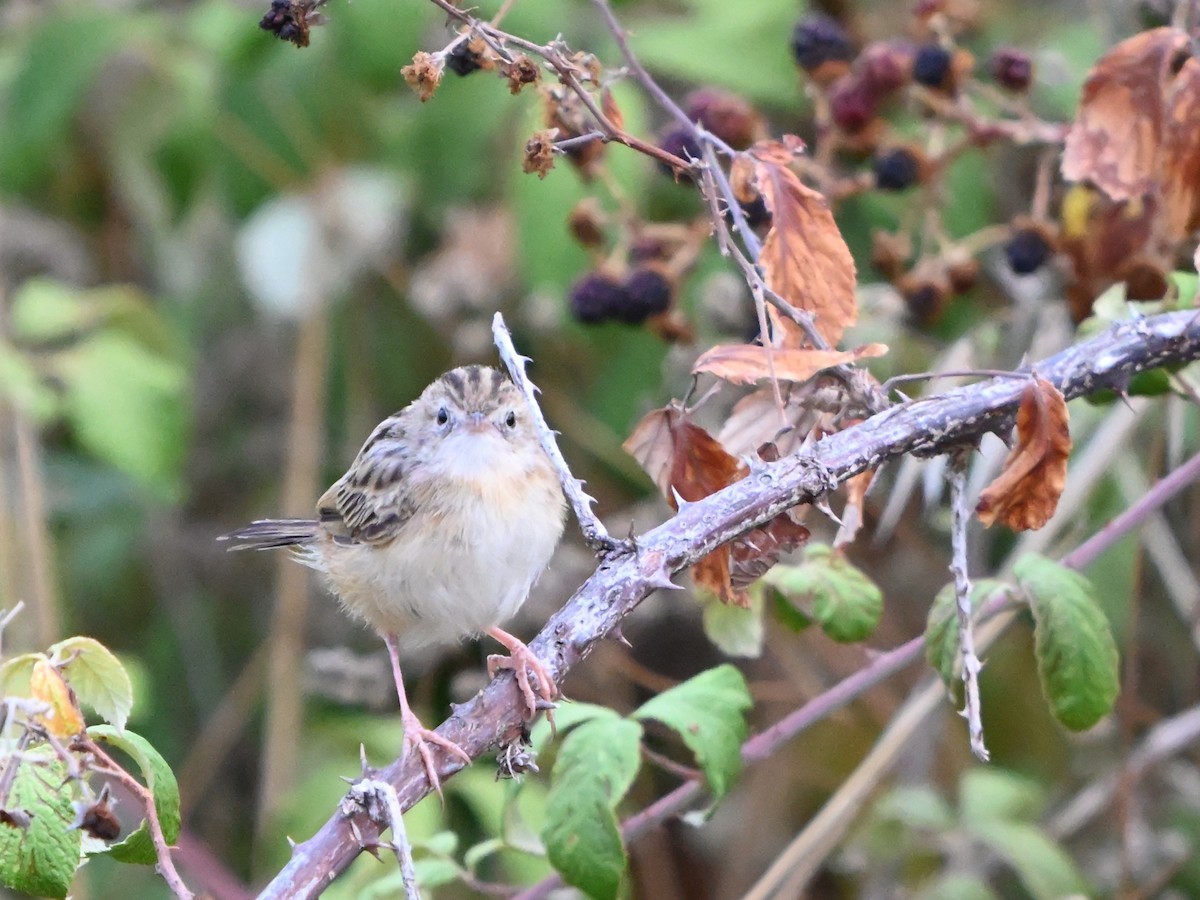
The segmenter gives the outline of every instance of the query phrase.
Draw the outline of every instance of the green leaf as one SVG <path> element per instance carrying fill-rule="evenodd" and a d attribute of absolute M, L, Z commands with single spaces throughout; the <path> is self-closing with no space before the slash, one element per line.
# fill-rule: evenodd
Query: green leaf
<path fill-rule="evenodd" d="M 748 590 L 749 606 L 745 608 L 722 602 L 715 595 L 705 591 L 697 591 L 702 600 L 702 620 L 705 634 L 714 645 L 729 657 L 756 658 L 761 655 L 764 635 L 763 620 L 763 590 L 760 584 L 754 584 Z"/>
<path fill-rule="evenodd" d="M 15 338 L 28 343 L 39 344 L 63 340 L 96 323 L 99 317 L 96 305 L 88 300 L 88 292 L 49 278 L 35 278 L 25 282 L 13 296 L 11 311 L 11 331 Z"/>
<path fill-rule="evenodd" d="M 1035 621 L 1035 652 L 1041 684 L 1054 714 L 1067 728 L 1078 731 L 1090 728 L 1111 710 L 1119 690 L 1118 653 L 1109 622 L 1097 602 L 1090 582 L 1080 574 L 1044 557 L 1030 553 L 1017 562 L 1013 570 L 1029 601 Z"/>
<path fill-rule="evenodd" d="M 0 339 L 0 398 L 6 399 L 14 406 L 38 422 L 45 422 L 53 416 L 58 406 L 58 398 L 52 389 L 45 384 L 27 357 L 21 352 Z"/>
<path fill-rule="evenodd" d="M 30 678 L 35 664 L 39 661 L 47 659 L 47 655 L 39 652 L 20 654 L 7 660 L 0 667 L 0 696 L 8 695 L 24 697 L 30 696 Z"/>
<path fill-rule="evenodd" d="M 1018 821 L 1032 821 L 1039 816 L 1044 806 L 1044 792 L 1036 782 L 1013 773 L 997 769 L 975 768 L 968 771 L 961 779 L 959 805 L 962 820 L 969 824 L 995 820 Z"/>
<path fill-rule="evenodd" d="M 453 860 L 435 857 L 429 857 L 413 860 L 413 867 L 418 885 L 425 888 L 430 888 L 452 883 L 459 880 L 462 875 L 462 869 Z M 403 885 L 401 880 L 397 887 Z"/>
<path fill-rule="evenodd" d="M 818 544 L 807 547 L 804 562 L 798 565 L 774 567 L 763 579 L 793 601 L 810 598 L 813 617 L 830 637 L 839 642 L 857 642 L 865 639 L 874 631 L 882 613 L 883 599 L 881 590 L 862 572 L 847 561 L 842 554 L 825 545 Z"/>
<path fill-rule="evenodd" d="M 123 40 L 132 41 L 130 15 L 88 12 L 74 15 L 45 17 L 30 41 L 19 52 L 21 65 L 7 91 L 7 100 L 2 117 L 5 123 L 5 140 L 0 142 L 0 184 L 18 190 L 29 187 L 62 160 L 73 120 L 88 91 L 94 87 L 98 68 Z"/>
<path fill-rule="evenodd" d="M 677 732 L 696 758 L 716 799 L 721 798 L 730 788 L 741 770 L 740 746 L 746 737 L 747 729 L 744 713 L 753 704 L 743 676 L 733 665 L 725 664 L 702 673 L 660 694 L 643 704 L 632 716 L 637 719 L 655 719 Z"/>
<path fill-rule="evenodd" d="M 66 896 L 79 863 L 81 832 L 72 828 L 74 814 L 69 791 L 64 789 L 67 778 L 66 767 L 58 757 L 46 747 L 28 751 L 25 759 L 18 766 L 5 806 L 8 810 L 21 810 L 29 814 L 29 824 L 25 828 L 0 823 L 0 884 L 13 890 L 32 895 L 61 898 Z"/>
<path fill-rule="evenodd" d="M 940 877 L 929 887 L 921 891 L 917 896 L 918 900 L 995 900 L 996 896 L 979 876 L 965 873 L 950 873 Z"/>
<path fill-rule="evenodd" d="M 555 712 L 554 734 L 560 739 L 576 726 L 597 718 L 612 719 L 621 718 L 618 714 L 608 707 L 579 701 L 560 702 Z M 535 750 L 539 753 L 546 749 L 552 738 L 552 731 L 546 717 L 541 717 L 532 729 L 531 740 Z"/>
<path fill-rule="evenodd" d="M 156 810 L 165 840 L 170 846 L 177 840 L 180 830 L 180 800 L 177 781 L 169 766 L 160 754 L 146 739 L 131 731 L 122 731 L 110 725 L 104 724 L 89 727 L 87 733 L 95 742 L 108 744 L 121 750 L 131 757 L 140 770 L 143 780 L 153 795 Z M 157 860 L 147 823 L 143 820 L 139 828 L 122 841 L 109 846 L 106 854 L 120 862 L 140 864 L 155 864 Z"/>
<path fill-rule="evenodd" d="M 49 653 L 52 663 L 62 667 L 61 672 L 80 702 L 87 705 L 119 730 L 124 730 L 133 702 L 133 690 L 131 680 L 123 665 L 109 649 L 93 638 L 76 636 L 62 641 L 50 647 Z"/>
<path fill-rule="evenodd" d="M 892 789 L 877 801 L 873 809 L 873 815 L 880 820 L 898 822 L 908 827 L 937 833 L 949 830 L 954 826 L 954 816 L 946 802 L 932 787 L 921 785 L 903 785 Z"/>
<path fill-rule="evenodd" d="M 1038 900 L 1058 900 L 1063 897 L 1088 895 L 1086 883 L 1065 851 L 1052 840 L 1043 830 L 1031 824 L 992 819 L 972 824 L 971 829 L 979 839 L 993 850 L 1011 866 L 1031 895 Z"/>
<path fill-rule="evenodd" d="M 803 92 L 788 47 L 789 36 L 796 19 L 796 5 L 788 0 L 760 0 L 754 3 L 731 3 L 726 0 L 689 0 L 684 5 L 690 9 L 682 16 L 638 19 L 630 23 L 631 43 L 635 51 L 654 73 L 703 84 L 723 87 L 742 93 L 750 99 L 783 107 L 792 106 Z"/>
<path fill-rule="evenodd" d="M 626 865 L 626 853 L 614 810 L 629 788 L 639 768 L 641 728 L 635 721 L 615 717 L 594 719 L 578 727 L 563 741 L 554 766 L 552 787 L 547 802 L 547 819 L 542 834 L 549 860 L 567 883 L 600 900 L 616 898 Z"/>
<path fill-rule="evenodd" d="M 122 331 L 104 330 L 57 355 L 58 372 L 66 384 L 66 413 L 82 443 L 93 453 L 169 498 L 178 492 L 188 428 L 187 380 L 181 365 L 146 348 L 142 343 Z"/>
<path fill-rule="evenodd" d="M 959 680 L 960 649 L 958 635 L 957 602 L 953 583 L 942 588 L 935 597 L 928 614 L 925 632 L 925 654 L 929 665 L 938 671 L 944 683 L 953 690 Z M 970 600 L 973 613 L 978 611 L 983 602 L 1006 587 L 1005 583 L 992 579 L 981 579 L 972 585 Z"/>
<path fill-rule="evenodd" d="M 770 591 L 773 602 L 773 611 L 775 618 L 792 631 L 798 633 L 807 630 L 813 623 L 813 619 L 795 606 L 782 594 L 774 589 Z"/>

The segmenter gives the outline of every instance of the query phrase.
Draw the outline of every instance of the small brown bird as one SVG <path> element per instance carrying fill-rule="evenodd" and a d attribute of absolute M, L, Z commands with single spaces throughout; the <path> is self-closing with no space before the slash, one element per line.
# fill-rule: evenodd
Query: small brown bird
<path fill-rule="evenodd" d="M 375 629 L 387 644 L 402 715 L 405 743 L 420 752 L 431 786 L 440 788 L 429 745 L 433 743 L 471 763 L 459 746 L 423 726 L 408 706 L 400 666 L 400 649 L 487 633 L 504 645 L 511 655 L 488 657 L 489 675 L 499 668 L 513 668 L 531 719 L 538 705 L 534 689 L 549 701 L 557 694 L 553 679 L 525 644 L 498 626 L 516 613 L 549 560 L 564 530 L 565 504 L 556 471 L 542 448 L 522 394 L 504 373 L 489 367 L 469 366 L 449 371 L 427 387 L 417 400 L 376 427 L 349 469 L 317 502 L 318 519 L 261 520 L 222 538 L 238 542 L 232 549 L 295 548 L 298 560 L 318 570 L 346 610 Z"/>

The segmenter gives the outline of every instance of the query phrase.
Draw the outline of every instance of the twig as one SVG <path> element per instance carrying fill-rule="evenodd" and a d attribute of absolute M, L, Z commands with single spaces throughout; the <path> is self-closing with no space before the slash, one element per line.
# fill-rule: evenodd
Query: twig
<path fill-rule="evenodd" d="M 14 619 L 21 613 L 25 606 L 24 600 L 18 600 L 11 609 L 4 613 L 0 620 L 0 659 L 3 655 L 3 638 L 4 632 Z"/>
<path fill-rule="evenodd" d="M 909 453 L 940 453 L 1007 424 L 1017 407 L 1024 384 L 1007 378 L 987 381 L 895 407 L 818 441 L 805 452 L 764 465 L 753 478 L 746 478 L 698 502 L 686 504 L 671 520 L 637 537 L 637 552 L 606 561 L 547 623 L 530 647 L 559 682 L 650 593 L 712 550 L 798 504 L 813 501 L 853 475 Z M 1038 372 L 1070 398 L 1121 385 L 1137 371 L 1200 359 L 1200 319 L 1193 310 L 1119 323 L 1104 333 L 1035 364 Z M 368 837 L 377 827 L 363 816 L 350 820 L 339 814 L 332 816 L 313 838 L 296 846 L 291 860 L 261 894 L 262 899 L 316 897 L 362 850 L 350 827 L 351 820 Z M 511 679 L 492 682 L 437 729 L 475 758 L 518 737 L 522 726 L 520 694 Z M 377 776 L 395 787 L 403 809 L 428 794 L 428 783 L 420 764 L 397 759 Z M 930 687 L 937 702 L 944 693 L 940 683 Z M 445 761 L 444 778 L 456 763 Z"/>
<path fill-rule="evenodd" d="M 987 762 L 990 757 L 984 742 L 978 679 L 982 664 L 975 650 L 972 620 L 971 584 L 968 573 L 967 542 L 967 531 L 971 515 L 966 490 L 968 451 L 960 450 L 952 455 L 949 473 L 952 524 L 951 531 L 952 558 L 950 569 L 953 576 L 958 624 L 958 632 L 965 700 L 965 708 L 959 713 L 967 719 L 971 751 L 982 761 Z"/>
<path fill-rule="evenodd" d="M 517 353 L 501 313 L 496 312 L 492 326 L 493 337 L 501 358 L 515 383 L 527 401 L 542 447 L 557 470 L 563 490 L 572 507 L 587 545 L 598 553 L 607 554 L 628 548 L 626 544 L 611 537 L 591 508 L 594 499 L 583 491 L 583 482 L 572 475 L 558 446 L 555 435 L 546 422 L 536 399 L 537 388 L 528 378 L 525 368 L 528 358 Z"/>
<path fill-rule="evenodd" d="M 157 812 L 153 793 L 130 774 L 99 747 L 95 741 L 85 736 L 78 743 L 79 747 L 100 761 L 101 766 L 93 766 L 92 770 L 100 774 L 114 778 L 136 796 L 144 809 L 147 824 L 158 862 L 157 869 L 175 896 L 181 900 L 190 900 L 195 896 L 184 883 L 174 865 Z"/>
<path fill-rule="evenodd" d="M 368 817 L 382 828 L 390 829 L 392 833 L 391 847 L 398 860 L 406 900 L 421 900 L 413 864 L 411 847 L 403 820 L 401 806 L 395 788 L 389 783 L 373 778 L 365 778 L 352 785 L 343 803 L 347 815 L 351 814 L 350 805 L 362 809 Z"/>

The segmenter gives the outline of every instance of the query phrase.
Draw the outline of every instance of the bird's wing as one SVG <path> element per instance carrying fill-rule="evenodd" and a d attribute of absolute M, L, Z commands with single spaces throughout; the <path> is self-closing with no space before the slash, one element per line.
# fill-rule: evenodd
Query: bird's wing
<path fill-rule="evenodd" d="M 410 455 L 401 424 L 393 418 L 382 423 L 367 441 L 347 473 L 325 492 L 318 502 L 318 512 L 322 526 L 333 535 L 335 540 L 382 545 L 392 540 L 416 511 L 417 503 L 407 479 L 407 465 Z"/>

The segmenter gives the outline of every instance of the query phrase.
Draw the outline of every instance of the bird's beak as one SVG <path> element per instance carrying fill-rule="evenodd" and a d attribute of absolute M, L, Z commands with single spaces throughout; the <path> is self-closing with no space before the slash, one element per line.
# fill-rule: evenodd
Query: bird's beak
<path fill-rule="evenodd" d="M 490 424 L 485 413 L 481 412 L 472 412 L 467 415 L 467 420 L 468 430 L 473 431 L 484 431 Z"/>

